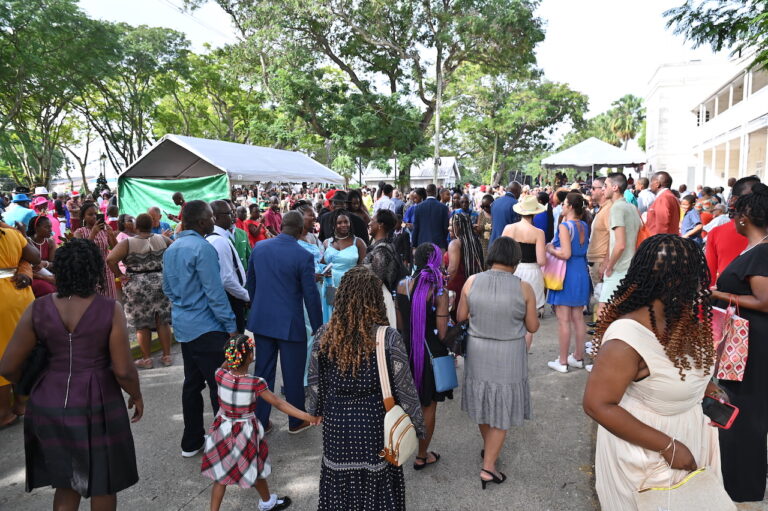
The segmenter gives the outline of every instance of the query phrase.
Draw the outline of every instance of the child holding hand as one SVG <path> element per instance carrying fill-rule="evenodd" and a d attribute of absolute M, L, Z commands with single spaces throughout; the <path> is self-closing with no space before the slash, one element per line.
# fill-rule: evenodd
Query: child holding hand
<path fill-rule="evenodd" d="M 218 511 L 228 485 L 237 485 L 244 488 L 255 486 L 260 496 L 259 511 L 276 511 L 288 508 L 291 503 L 290 498 L 271 494 L 266 480 L 271 470 L 264 430 L 255 415 L 256 405 L 260 397 L 282 412 L 315 425 L 321 423 L 321 418 L 312 416 L 296 408 L 272 393 L 268 388 L 266 381 L 261 378 L 247 374 L 248 368 L 254 358 L 254 341 L 243 335 L 238 335 L 229 340 L 225 350 L 225 362 L 216 372 L 220 409 L 210 429 L 206 444 L 201 470 L 202 474 L 214 481 L 210 507 L 211 511 Z"/>

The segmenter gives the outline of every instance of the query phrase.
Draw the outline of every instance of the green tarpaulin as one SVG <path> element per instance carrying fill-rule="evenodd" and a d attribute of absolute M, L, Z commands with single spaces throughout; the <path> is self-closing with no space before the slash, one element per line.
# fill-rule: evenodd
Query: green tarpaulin
<path fill-rule="evenodd" d="M 202 200 L 209 202 L 213 200 L 230 198 L 228 175 L 224 173 L 216 175 L 196 178 L 182 179 L 155 179 L 122 177 L 118 178 L 118 193 L 120 214 L 125 213 L 135 216 L 141 213 L 145 213 L 149 207 L 158 206 L 165 212 L 177 215 L 180 208 L 173 203 L 172 196 L 175 192 L 181 192 L 186 200 Z"/>

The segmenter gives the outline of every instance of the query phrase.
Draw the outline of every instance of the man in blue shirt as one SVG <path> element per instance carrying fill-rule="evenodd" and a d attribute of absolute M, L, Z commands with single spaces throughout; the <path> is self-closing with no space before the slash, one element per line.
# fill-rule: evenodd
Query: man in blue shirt
<path fill-rule="evenodd" d="M 163 258 L 163 289 L 172 304 L 172 322 L 176 339 L 181 345 L 184 367 L 184 378 L 182 400 L 184 431 L 181 444 L 183 457 L 192 457 L 204 447 L 203 405 L 202 390 L 208 385 L 214 416 L 219 408 L 215 372 L 224 362 L 224 346 L 228 338 L 237 334 L 235 319 L 221 279 L 217 250 L 204 238 L 214 230 L 213 211 L 205 201 L 194 200 L 186 203 L 183 209 L 183 217 L 186 230 L 179 233 L 176 240 L 166 251 Z"/>
<path fill-rule="evenodd" d="M 513 180 L 507 188 L 505 195 L 495 200 L 491 206 L 491 211 L 492 229 L 489 241 L 489 244 L 499 237 L 500 237 L 506 225 L 520 221 L 519 215 L 513 211 L 513 207 L 517 202 L 522 190 L 521 184 Z"/>
<path fill-rule="evenodd" d="M 162 215 L 162 210 L 158 207 L 155 206 L 148 208 L 147 212 L 151 217 L 153 222 L 151 232 L 154 234 L 160 234 L 164 235 L 168 237 L 173 237 L 173 231 L 170 225 L 166 222 L 161 221 Z"/>
<path fill-rule="evenodd" d="M 14 227 L 17 222 L 22 224 L 26 230 L 29 226 L 29 221 L 36 216 L 35 211 L 29 208 L 30 200 L 28 196 L 22 193 L 13 195 L 12 205 L 7 208 L 3 216 L 6 223 Z"/>

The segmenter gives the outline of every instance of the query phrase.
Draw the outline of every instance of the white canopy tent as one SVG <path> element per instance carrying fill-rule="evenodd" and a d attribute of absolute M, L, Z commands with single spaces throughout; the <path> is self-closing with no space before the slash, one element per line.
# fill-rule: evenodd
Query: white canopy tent
<path fill-rule="evenodd" d="M 556 169 L 571 168 L 591 171 L 594 179 L 595 169 L 606 167 L 614 168 L 635 167 L 642 167 L 646 162 L 645 154 L 639 151 L 626 151 L 593 137 L 592 137 L 576 145 L 543 159 L 541 165 L 548 169 Z"/>
<path fill-rule="evenodd" d="M 280 183 L 298 183 L 302 182 L 344 184 L 343 177 L 302 153 L 258 146 L 169 134 L 163 137 L 120 175 L 120 178 L 178 179 L 204 177 L 226 173 L 231 183 L 273 182 Z"/>

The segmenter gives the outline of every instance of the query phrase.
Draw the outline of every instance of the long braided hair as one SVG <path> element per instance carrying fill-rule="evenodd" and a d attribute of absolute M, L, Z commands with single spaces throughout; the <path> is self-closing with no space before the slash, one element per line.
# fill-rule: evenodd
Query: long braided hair
<path fill-rule="evenodd" d="M 712 314 L 710 299 L 710 274 L 702 252 L 693 240 L 670 234 L 657 234 L 643 241 L 633 258 L 626 275 L 600 316 L 596 330 L 596 343 L 599 347 L 606 330 L 611 323 L 620 317 L 643 308 L 648 308 L 653 331 L 668 357 L 678 369 L 682 381 L 686 378 L 684 372 L 694 368 L 708 371 L 714 360 L 715 353 L 711 326 Z M 658 330 L 652 303 L 659 299 L 664 307 L 665 327 L 663 333 Z"/>
<path fill-rule="evenodd" d="M 411 346 L 410 355 L 415 385 L 420 391 L 423 373 L 426 333 L 427 309 L 429 299 L 429 305 L 434 305 L 437 296 L 443 293 L 444 279 L 441 269 L 441 250 L 436 245 L 427 242 L 418 246 L 415 255 L 416 271 L 415 282 L 411 296 Z"/>
<path fill-rule="evenodd" d="M 463 213 L 455 213 L 452 218 L 452 225 L 454 234 L 461 242 L 461 248 L 465 271 L 465 276 L 468 277 L 477 273 L 484 271 L 484 264 L 482 246 L 472 227 L 470 216 Z"/>
<path fill-rule="evenodd" d="M 382 291 L 382 282 L 371 270 L 364 266 L 352 267 L 342 278 L 334 302 L 334 310 L 325 332 L 320 339 L 320 352 L 335 362 L 342 373 L 350 373 L 354 377 L 364 361 L 369 360 L 371 354 L 376 348 L 375 338 L 372 332 L 372 325 L 384 326 L 389 324 L 386 314 Z"/>

